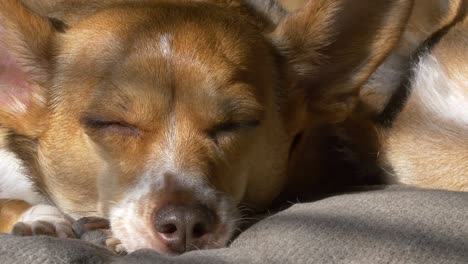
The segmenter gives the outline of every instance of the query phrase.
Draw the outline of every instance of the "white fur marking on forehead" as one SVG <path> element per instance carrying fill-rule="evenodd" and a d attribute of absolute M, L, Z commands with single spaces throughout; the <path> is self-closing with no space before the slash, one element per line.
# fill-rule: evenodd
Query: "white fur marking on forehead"
<path fill-rule="evenodd" d="M 6 150 L 0 149 L 0 198 L 5 199 L 20 199 L 32 204 L 37 204 L 43 202 L 44 198 L 34 191 L 33 185 L 26 175 L 23 171 L 24 167 L 21 161 L 12 153 Z"/>
<path fill-rule="evenodd" d="M 413 88 L 413 95 L 420 99 L 420 104 L 429 112 L 445 120 L 450 121 L 463 126 L 468 126 L 468 79 L 466 87 L 461 87 L 448 76 L 443 67 L 434 56 L 428 54 L 416 67 L 416 75 L 412 84 Z"/>
<path fill-rule="evenodd" d="M 160 36 L 159 41 L 159 45 L 162 53 L 165 58 L 169 58 L 171 54 L 172 50 L 171 45 L 171 38 L 169 34 L 168 33 L 164 33 Z"/>

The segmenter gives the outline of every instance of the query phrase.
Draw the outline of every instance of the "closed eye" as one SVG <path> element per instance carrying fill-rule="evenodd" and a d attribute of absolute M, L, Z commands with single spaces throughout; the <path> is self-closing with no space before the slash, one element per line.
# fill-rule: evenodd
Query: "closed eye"
<path fill-rule="evenodd" d="M 96 131 L 116 133 L 129 136 L 136 135 L 140 132 L 138 128 L 123 121 L 111 120 L 107 120 L 87 117 L 82 120 L 82 123 L 88 128 Z"/>
<path fill-rule="evenodd" d="M 232 133 L 238 131 L 238 130 L 247 129 L 258 127 L 260 124 L 260 120 L 250 120 L 248 121 L 242 121 L 234 122 L 236 121 L 227 122 L 220 124 L 219 125 L 214 127 L 209 133 L 211 138 L 216 142 L 217 142 L 218 137 L 223 134 Z"/>

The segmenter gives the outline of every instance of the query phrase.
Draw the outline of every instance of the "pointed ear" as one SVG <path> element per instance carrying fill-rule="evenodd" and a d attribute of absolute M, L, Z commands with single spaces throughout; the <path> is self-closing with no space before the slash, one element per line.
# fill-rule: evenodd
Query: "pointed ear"
<path fill-rule="evenodd" d="M 287 15 L 287 11 L 275 0 L 246 0 L 242 1 L 251 9 L 255 16 L 259 16 L 267 22 L 266 29 L 268 32 L 268 29 L 272 28 L 274 29 L 281 20 Z"/>
<path fill-rule="evenodd" d="M 285 17 L 278 25 L 271 37 L 274 44 L 285 58 L 289 65 L 294 92 L 301 98 L 306 98 L 307 110 L 316 113 L 320 113 L 327 122 L 338 122 L 346 119 L 356 104 L 359 88 L 384 59 L 399 40 L 411 12 L 413 1 L 409 0 L 311 0 L 299 10 Z"/>
<path fill-rule="evenodd" d="M 45 100 L 45 87 L 48 77 L 51 38 L 54 32 L 52 24 L 45 18 L 33 13 L 16 0 L 0 0 L 0 125 L 23 135 L 33 136 L 39 133 L 42 121 L 46 119 L 43 115 Z"/>

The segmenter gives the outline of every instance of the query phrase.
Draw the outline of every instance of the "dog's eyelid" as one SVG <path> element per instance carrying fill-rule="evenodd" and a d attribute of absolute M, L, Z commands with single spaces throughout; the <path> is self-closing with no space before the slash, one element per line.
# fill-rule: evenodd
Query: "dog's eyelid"
<path fill-rule="evenodd" d="M 255 119 L 257 120 L 248 120 L 242 121 L 234 120 L 225 122 L 217 126 L 217 129 L 220 130 L 230 130 L 227 128 L 237 129 L 248 128 L 252 128 L 257 127 L 260 123 L 262 121 Z"/>
<path fill-rule="evenodd" d="M 97 118 L 86 117 L 81 120 L 81 123 L 89 127 L 91 127 L 98 128 L 112 125 L 131 126 L 131 125 L 126 123 L 126 122 L 118 120 L 109 120 Z"/>
<path fill-rule="evenodd" d="M 261 120 L 260 119 L 256 119 L 254 120 L 236 121 L 236 120 L 224 122 L 214 127 L 209 133 L 212 138 L 216 139 L 219 134 L 222 133 L 228 133 L 243 129 L 248 129 L 257 127 L 261 124 Z"/>
<path fill-rule="evenodd" d="M 135 132 L 140 130 L 135 126 L 130 124 L 124 121 L 118 120 L 108 120 L 99 118 L 87 117 L 86 117 L 81 120 L 81 123 L 85 125 L 86 127 L 99 130 L 110 128 L 119 128 L 131 130 Z"/>

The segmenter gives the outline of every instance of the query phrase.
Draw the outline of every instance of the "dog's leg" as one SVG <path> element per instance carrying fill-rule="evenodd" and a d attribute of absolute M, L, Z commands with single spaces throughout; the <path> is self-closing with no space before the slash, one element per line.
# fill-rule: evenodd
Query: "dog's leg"
<path fill-rule="evenodd" d="M 5 233 L 10 232 L 17 221 L 21 218 L 22 214 L 31 208 L 30 204 L 26 202 L 21 200 L 7 199 L 0 199 L 0 232 Z"/>

